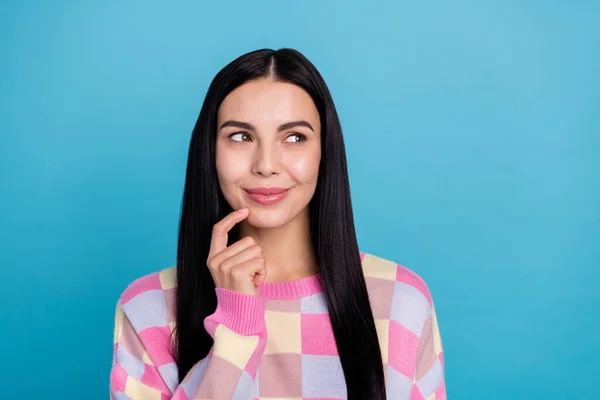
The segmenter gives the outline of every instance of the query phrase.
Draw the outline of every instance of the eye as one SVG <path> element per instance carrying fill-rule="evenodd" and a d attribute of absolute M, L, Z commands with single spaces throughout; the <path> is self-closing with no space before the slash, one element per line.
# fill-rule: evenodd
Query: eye
<path fill-rule="evenodd" d="M 247 142 L 251 141 L 251 138 L 249 134 L 242 132 L 239 132 L 229 135 L 229 140 L 236 142 Z"/>
<path fill-rule="evenodd" d="M 290 143 L 298 143 L 306 141 L 306 139 L 307 139 L 305 135 L 296 133 L 291 135 L 286 138 L 285 142 Z"/>

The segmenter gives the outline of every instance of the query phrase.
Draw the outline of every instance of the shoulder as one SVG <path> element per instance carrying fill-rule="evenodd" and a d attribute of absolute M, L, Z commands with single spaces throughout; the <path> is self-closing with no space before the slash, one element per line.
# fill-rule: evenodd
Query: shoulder
<path fill-rule="evenodd" d="M 174 322 L 174 292 L 176 281 L 176 267 L 173 266 L 168 268 L 139 277 L 129 284 L 121 294 L 119 298 L 119 307 L 128 318 L 136 331 L 142 330 L 153 327 L 163 327 L 169 325 Z"/>
<path fill-rule="evenodd" d="M 428 285 L 422 277 L 412 270 L 396 262 L 382 258 L 372 254 L 361 252 L 361 257 L 364 275 L 368 277 L 387 280 L 399 283 L 403 285 L 408 286 L 417 291 L 421 294 L 424 300 L 431 304 L 432 298 Z"/>
<path fill-rule="evenodd" d="M 152 298 L 153 294 L 158 291 L 162 291 L 174 288 L 176 281 L 176 267 L 170 267 L 160 271 L 154 272 L 138 278 L 129 284 L 120 296 L 119 300 L 121 305 L 123 306 L 133 301 L 139 300 L 141 298 Z"/>
<path fill-rule="evenodd" d="M 361 256 L 363 271 L 374 307 L 384 304 L 385 310 L 380 310 L 380 314 L 386 310 L 393 319 L 398 319 L 402 313 L 404 318 L 408 314 L 417 319 L 426 318 L 433 308 L 433 302 L 430 290 L 424 279 L 414 271 L 394 261 L 382 258 L 372 254 L 361 252 Z"/>

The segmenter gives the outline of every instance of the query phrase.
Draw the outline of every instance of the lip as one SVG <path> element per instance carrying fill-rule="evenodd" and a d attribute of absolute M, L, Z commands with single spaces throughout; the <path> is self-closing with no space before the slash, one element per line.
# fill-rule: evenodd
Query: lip
<path fill-rule="evenodd" d="M 250 189 L 244 189 L 248 198 L 254 202 L 263 205 L 273 205 L 278 203 L 284 199 L 287 195 L 289 193 L 289 189 L 283 188 L 254 188 Z"/>
<path fill-rule="evenodd" d="M 264 187 L 262 188 L 243 189 L 247 192 L 251 194 L 268 195 L 275 195 L 280 194 L 289 190 L 290 189 L 282 188 L 268 188 Z"/>

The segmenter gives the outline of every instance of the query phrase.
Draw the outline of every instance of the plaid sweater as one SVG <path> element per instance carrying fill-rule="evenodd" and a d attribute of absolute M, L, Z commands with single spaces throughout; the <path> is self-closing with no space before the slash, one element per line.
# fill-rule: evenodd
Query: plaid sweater
<path fill-rule="evenodd" d="M 179 384 L 172 335 L 175 324 L 174 294 L 176 268 L 172 267 L 136 280 L 122 294 L 116 308 L 113 363 L 110 374 L 110 393 L 113 400 L 262 399 L 347 399 L 346 385 L 319 275 L 282 283 L 264 283 L 259 288 L 259 296 L 246 295 L 220 288 L 216 289 L 218 304 L 215 313 L 205 319 L 204 326 L 214 340 L 211 352 L 191 369 L 183 381 Z M 430 293 L 424 281 L 407 268 L 369 254 L 360 253 L 382 355 L 388 399 L 426 400 L 446 400 L 443 353 L 435 311 Z"/>

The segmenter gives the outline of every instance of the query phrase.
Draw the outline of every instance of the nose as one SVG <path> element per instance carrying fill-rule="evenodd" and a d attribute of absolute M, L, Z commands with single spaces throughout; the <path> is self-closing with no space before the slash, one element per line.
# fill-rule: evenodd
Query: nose
<path fill-rule="evenodd" d="M 268 177 L 279 174 L 280 168 L 281 154 L 276 144 L 267 143 L 262 143 L 256 147 L 252 171 L 255 175 L 260 175 L 264 177 Z"/>

